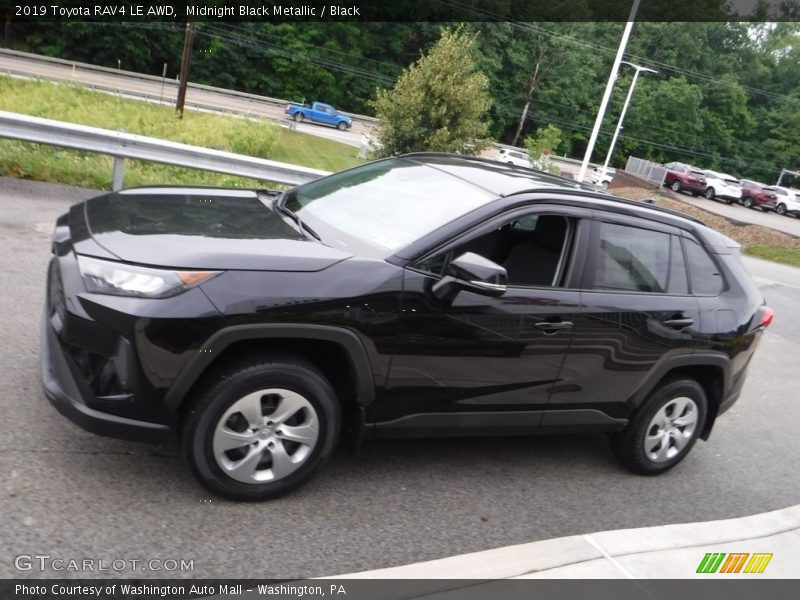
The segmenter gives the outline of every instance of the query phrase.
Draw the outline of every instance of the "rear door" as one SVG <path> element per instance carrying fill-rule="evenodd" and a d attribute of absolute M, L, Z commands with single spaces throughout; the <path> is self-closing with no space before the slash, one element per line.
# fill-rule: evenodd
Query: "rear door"
<path fill-rule="evenodd" d="M 584 411 L 583 423 L 598 411 L 615 418 L 627 418 L 631 408 L 631 399 L 657 365 L 679 355 L 693 353 L 700 324 L 700 311 L 697 299 L 689 294 L 686 265 L 682 248 L 680 230 L 643 219 L 600 212 L 593 222 L 586 266 L 582 279 L 580 309 L 575 321 L 575 333 L 557 385 L 554 389 L 542 426 L 556 425 L 564 418 L 564 411 Z"/>

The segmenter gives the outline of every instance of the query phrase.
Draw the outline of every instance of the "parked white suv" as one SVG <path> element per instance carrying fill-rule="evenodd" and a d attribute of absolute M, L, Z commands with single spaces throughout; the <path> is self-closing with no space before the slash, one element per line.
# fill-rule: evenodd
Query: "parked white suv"
<path fill-rule="evenodd" d="M 498 151 L 496 160 L 510 164 L 530 168 L 534 168 L 527 154 L 521 151 L 506 148 L 502 148 Z"/>
<path fill-rule="evenodd" d="M 705 174 L 707 185 L 704 196 L 708 199 L 720 198 L 728 204 L 739 202 L 742 196 L 742 186 L 740 181 L 736 178 L 730 175 L 713 171 L 705 170 Z"/>
<path fill-rule="evenodd" d="M 776 210 L 779 215 L 791 216 L 800 216 L 800 190 L 776 186 L 772 186 L 766 189 L 774 192 L 778 196 Z"/>

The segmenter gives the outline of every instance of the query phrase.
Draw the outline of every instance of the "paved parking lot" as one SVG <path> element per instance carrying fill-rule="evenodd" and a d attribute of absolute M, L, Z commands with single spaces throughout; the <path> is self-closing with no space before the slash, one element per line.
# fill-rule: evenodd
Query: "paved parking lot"
<path fill-rule="evenodd" d="M 38 370 L 38 333 L 50 233 L 54 219 L 71 203 L 92 194 L 86 190 L 0 179 L 0 330 L 0 412 L 3 416 L 0 432 L 0 577 L 43 576 L 39 571 L 16 571 L 13 558 L 20 554 L 45 554 L 66 559 L 124 560 L 173 559 L 194 560 L 194 571 L 169 574 L 200 577 L 278 577 L 321 576 L 397 565 L 520 543 L 592 531 L 737 517 L 800 503 L 800 485 L 795 462 L 800 451 L 797 358 L 800 354 L 800 324 L 795 305 L 800 292 L 799 270 L 748 260 L 778 317 L 756 356 L 741 400 L 719 423 L 709 442 L 700 444 L 680 467 L 658 478 L 632 476 L 616 466 L 602 436 L 368 442 L 357 462 L 341 451 L 323 474 L 292 496 L 268 503 L 240 504 L 213 499 L 193 480 L 175 446 L 157 448 L 98 437 L 80 430 L 58 414 L 41 393 Z M 165 572 L 124 570 L 101 575 L 164 577 Z M 47 572 L 43 575 L 91 577 L 92 573 Z"/>
<path fill-rule="evenodd" d="M 757 209 L 748 209 L 738 204 L 729 205 L 717 199 L 709 200 L 703 197 L 694 197 L 684 192 L 675 193 L 664 188 L 663 191 L 675 199 L 683 201 L 703 209 L 720 215 L 741 223 L 760 225 L 772 228 L 796 236 L 800 236 L 800 219 L 790 216 L 781 216 L 774 212 Z"/>

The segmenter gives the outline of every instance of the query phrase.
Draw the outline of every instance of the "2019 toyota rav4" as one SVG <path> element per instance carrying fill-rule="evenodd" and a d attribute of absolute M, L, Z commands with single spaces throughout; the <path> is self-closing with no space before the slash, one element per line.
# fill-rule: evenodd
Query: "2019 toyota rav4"
<path fill-rule="evenodd" d="M 273 498 L 305 482 L 322 466 L 342 438 L 492 435 L 606 431 L 621 462 L 636 473 L 657 474 L 677 465 L 739 397 L 751 358 L 772 314 L 743 266 L 736 243 L 693 219 L 650 205 L 619 199 L 575 182 L 492 161 L 439 154 L 414 154 L 370 163 L 283 192 L 179 187 L 149 187 L 106 194 L 76 205 L 58 219 L 54 233 L 42 332 L 42 376 L 47 397 L 65 416 L 94 433 L 157 443 L 177 433 L 195 476 L 213 492 L 229 499 Z"/>

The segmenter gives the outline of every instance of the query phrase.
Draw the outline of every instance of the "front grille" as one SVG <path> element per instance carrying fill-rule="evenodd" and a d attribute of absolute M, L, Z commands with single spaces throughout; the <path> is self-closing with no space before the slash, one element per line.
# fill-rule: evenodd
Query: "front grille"
<path fill-rule="evenodd" d="M 48 293 L 49 301 L 50 315 L 57 315 L 62 322 L 66 319 L 66 308 L 63 285 L 59 266 L 57 260 L 53 260 L 50 265 L 49 280 L 49 288 Z"/>

